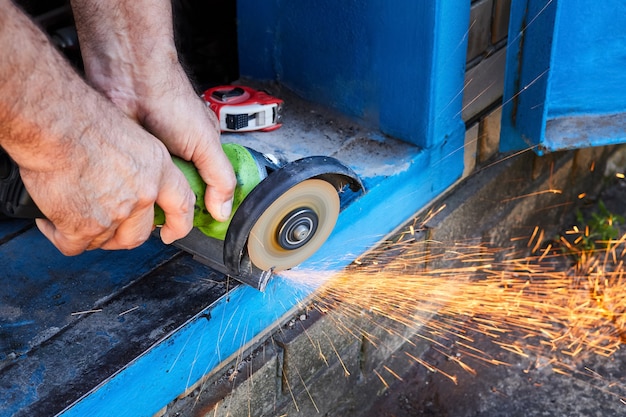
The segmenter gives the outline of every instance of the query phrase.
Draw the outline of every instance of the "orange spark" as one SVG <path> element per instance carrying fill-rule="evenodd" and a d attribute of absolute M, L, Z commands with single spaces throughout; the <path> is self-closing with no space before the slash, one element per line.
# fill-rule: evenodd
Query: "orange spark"
<path fill-rule="evenodd" d="M 501 365 L 506 363 L 494 359 L 484 350 L 473 346 L 475 334 L 483 335 L 496 347 L 526 358 L 535 357 L 549 358 L 554 372 L 570 376 L 578 375 L 575 366 L 590 355 L 610 356 L 620 348 L 626 339 L 626 287 L 623 258 L 626 254 L 626 236 L 602 243 L 606 249 L 582 252 L 562 236 L 558 242 L 545 244 L 543 231 L 536 227 L 525 245 L 530 255 L 525 255 L 511 248 L 495 248 L 477 241 L 447 243 L 433 240 L 415 240 L 415 224 L 403 235 L 407 238 L 394 241 L 363 257 L 352 267 L 333 276 L 325 282 L 313 297 L 314 306 L 322 312 L 336 312 L 338 326 L 359 340 L 368 339 L 375 347 L 387 334 L 412 344 L 426 343 L 456 364 L 465 372 L 475 372 L 466 360 L 477 360 L 487 364 Z M 288 277 L 298 284 L 315 282 L 316 272 L 292 271 Z M 432 372 L 439 372 L 456 383 L 457 377 L 444 372 L 423 359 L 405 352 L 410 359 Z M 579 258 L 576 264 L 570 266 L 560 247 Z M 577 240 L 590 232 L 573 227 L 567 234 L 577 235 Z M 389 387 L 380 374 L 373 370 L 384 385 Z"/>

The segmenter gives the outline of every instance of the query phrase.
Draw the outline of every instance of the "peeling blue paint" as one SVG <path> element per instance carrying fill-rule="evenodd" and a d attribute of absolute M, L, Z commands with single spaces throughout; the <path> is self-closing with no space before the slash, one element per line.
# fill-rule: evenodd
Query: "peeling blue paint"
<path fill-rule="evenodd" d="M 156 267 L 178 252 L 176 249 L 162 245 L 155 239 L 150 240 L 139 248 L 131 251 L 91 251 L 76 257 L 64 257 L 35 227 L 0 246 L 0 283 L 3 289 L 0 293 L 0 301 L 4 314 L 0 316 L 0 353 L 4 356 L 23 353 L 45 339 L 49 328 L 62 328 L 78 318 L 71 315 L 78 304 L 81 310 L 88 310 L 139 278 L 146 272 Z M 76 293 L 75 288 L 89 288 L 89 292 Z M 47 308 L 47 316 L 41 317 L 40 309 Z M 5 332 L 9 325 L 13 327 L 10 332 L 10 338 Z M 88 285 L 78 285 L 87 281 Z M 9 308 L 13 313 L 7 314 Z"/>

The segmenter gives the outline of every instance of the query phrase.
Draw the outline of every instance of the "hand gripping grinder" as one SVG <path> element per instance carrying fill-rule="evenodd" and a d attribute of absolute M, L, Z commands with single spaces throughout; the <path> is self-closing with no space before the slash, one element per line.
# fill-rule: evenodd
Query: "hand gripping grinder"
<path fill-rule="evenodd" d="M 353 170 L 332 157 L 322 156 L 310 156 L 291 162 L 283 163 L 239 144 L 226 143 L 223 148 L 235 171 L 237 182 L 233 203 L 233 212 L 229 221 L 219 222 L 213 219 L 204 205 L 204 196 L 206 185 L 191 162 L 173 157 L 174 162 L 184 174 L 196 196 L 194 227 L 188 236 L 175 242 L 174 245 L 193 255 L 195 259 L 223 273 L 263 291 L 273 273 L 294 267 L 307 259 L 316 252 L 331 234 L 342 206 L 340 196 L 347 187 L 355 193 L 363 191 L 363 184 Z M 11 217 L 32 218 L 43 217 L 23 186 L 17 166 L 0 147 L 0 212 Z M 155 211 L 155 225 L 162 225 L 165 220 L 163 212 L 157 205 Z"/>

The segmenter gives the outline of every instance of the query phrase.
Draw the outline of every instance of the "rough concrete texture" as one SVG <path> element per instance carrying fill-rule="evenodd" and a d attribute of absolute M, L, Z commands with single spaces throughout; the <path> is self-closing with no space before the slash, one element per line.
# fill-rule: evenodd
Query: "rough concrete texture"
<path fill-rule="evenodd" d="M 429 341 L 415 336 L 420 329 L 409 328 L 396 332 L 388 331 L 395 326 L 387 319 L 368 320 L 367 311 L 360 317 L 331 310 L 321 313 L 310 305 L 252 351 L 244 353 L 209 378 L 190 395 L 173 403 L 165 414 L 169 416 L 396 416 L 438 415 L 442 416 L 617 415 L 625 406 L 614 396 L 591 386 L 590 382 L 566 377 L 554 373 L 549 365 L 503 351 L 494 352 L 494 357 L 510 363 L 510 367 L 479 366 L 477 375 L 456 372 L 459 378 L 456 385 L 439 372 L 434 373 L 410 358 L 418 358 L 445 371 L 458 366 L 452 361 L 446 360 Z M 514 157 L 495 159 L 434 203 L 430 209 L 441 210 L 416 239 L 420 241 L 427 238 L 450 242 L 473 239 L 499 247 L 520 246 L 525 249 L 525 240 L 514 240 L 521 236 L 529 236 L 535 226 L 545 228 L 547 238 L 570 226 L 575 209 L 598 192 L 604 180 L 604 167 L 609 156 L 619 155 L 614 147 L 582 150 L 540 157 L 528 152 Z M 589 365 L 608 374 L 620 372 L 620 356 L 614 359 Z M 623 207 L 619 196 L 612 195 L 611 207 Z M 480 335 L 473 335 L 480 347 Z M 406 227 L 410 227 L 416 220 L 410 219 Z M 393 258 L 393 244 L 388 255 Z M 578 198 L 585 192 L 586 200 Z"/>
<path fill-rule="evenodd" d="M 377 399 L 373 406 L 360 414 L 364 417 L 405 417 L 420 416 L 465 417 L 483 416 L 488 417 L 526 417 L 530 416 L 593 417 L 622 416 L 626 411 L 626 406 L 619 397 L 608 393 L 610 382 L 606 381 L 595 381 L 591 378 L 576 378 L 555 373 L 552 367 L 534 357 L 524 358 L 512 353 L 491 348 L 497 359 L 507 362 L 510 366 L 478 366 L 476 375 L 459 371 L 457 366 L 432 350 L 425 352 L 424 358 L 444 372 L 456 372 L 459 381 L 455 384 L 439 372 L 434 373 L 421 366 L 412 367 L 401 381 L 397 381 Z M 584 363 L 589 369 L 616 377 L 623 375 L 622 363 L 626 358 L 622 351 L 610 359 L 596 357 Z M 475 335 L 474 346 L 480 348 L 489 344 Z"/>

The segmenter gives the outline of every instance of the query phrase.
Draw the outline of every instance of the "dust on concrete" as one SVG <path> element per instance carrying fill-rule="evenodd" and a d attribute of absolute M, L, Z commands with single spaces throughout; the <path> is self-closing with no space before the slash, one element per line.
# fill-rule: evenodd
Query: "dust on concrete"
<path fill-rule="evenodd" d="M 225 142 L 236 142 L 265 154 L 271 154 L 281 160 L 292 161 L 306 156 L 319 155 L 332 156 L 354 169 L 362 180 L 380 176 L 392 176 L 409 168 L 412 159 L 421 152 L 419 147 L 381 134 L 378 130 L 371 128 L 356 120 L 337 113 L 326 107 L 305 101 L 281 86 L 267 83 L 261 84 L 250 81 L 245 83 L 265 90 L 285 101 L 283 113 L 284 125 L 275 131 L 266 132 L 224 133 L 221 138 Z"/>

